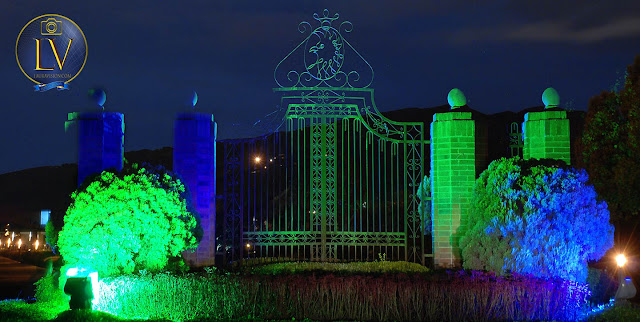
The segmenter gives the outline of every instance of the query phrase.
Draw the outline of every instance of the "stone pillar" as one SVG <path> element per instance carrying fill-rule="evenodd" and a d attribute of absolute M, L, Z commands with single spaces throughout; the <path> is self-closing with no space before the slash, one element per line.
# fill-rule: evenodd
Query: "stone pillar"
<path fill-rule="evenodd" d="M 434 266 L 439 267 L 456 267 L 461 266 L 461 256 L 459 246 L 459 233 L 467 229 L 467 219 L 471 208 L 470 204 L 476 175 L 476 163 L 475 122 L 472 118 L 472 112 L 455 110 L 466 105 L 466 99 L 460 90 L 454 88 L 449 94 L 449 102 L 452 108 L 450 112 L 434 114 L 431 126 L 431 168 L 432 188 L 433 240 Z"/>
<path fill-rule="evenodd" d="M 113 169 L 119 171 L 123 169 L 124 139 L 124 114 L 115 112 L 87 112 L 85 113 L 74 114 L 78 123 L 79 136 L 78 137 L 78 185 L 82 184 L 85 178 L 108 169 Z"/>
<path fill-rule="evenodd" d="M 559 101 L 559 97 L 554 88 L 549 88 L 544 91 L 542 98 L 545 105 L 545 110 L 540 112 L 530 112 L 525 115 L 525 120 L 522 126 L 524 146 L 523 151 L 523 156 L 525 160 L 530 159 L 558 159 L 570 164 L 571 155 L 570 148 L 570 126 L 566 111 L 558 108 Z"/>
<path fill-rule="evenodd" d="M 181 175 L 185 184 L 190 191 L 193 205 L 200 215 L 204 234 L 202 239 L 194 254 L 188 251 L 182 253 L 191 267 L 201 267 L 214 265 L 215 259 L 215 206 L 216 184 L 216 142 L 217 128 L 212 114 L 190 113 L 181 113 L 176 116 L 174 127 L 173 171 Z"/>

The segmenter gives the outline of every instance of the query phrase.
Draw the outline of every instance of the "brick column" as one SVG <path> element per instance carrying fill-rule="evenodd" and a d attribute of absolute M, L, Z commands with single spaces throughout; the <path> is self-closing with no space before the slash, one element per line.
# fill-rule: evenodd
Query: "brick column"
<path fill-rule="evenodd" d="M 476 152 L 475 133 L 475 122 L 470 111 L 456 111 L 457 108 L 466 105 L 466 100 L 460 90 L 454 89 L 449 93 L 449 101 L 452 108 L 450 112 L 434 114 L 431 126 L 431 167 L 432 189 L 433 239 L 434 263 L 435 267 L 454 267 L 461 266 L 461 258 L 457 234 L 466 229 L 476 172 L 475 157 Z"/>
<path fill-rule="evenodd" d="M 201 267 L 214 265 L 215 259 L 215 205 L 216 183 L 216 125 L 211 114 L 191 113 L 181 113 L 176 116 L 174 127 L 174 140 L 173 171 L 181 175 L 185 184 L 190 189 L 193 205 L 200 215 L 204 235 L 194 254 L 189 251 L 182 253 L 191 267 Z"/>
<path fill-rule="evenodd" d="M 524 159 L 541 159 L 545 158 L 562 160 L 570 165 L 570 126 L 566 111 L 558 108 L 559 98 L 557 92 L 552 88 L 548 88 L 543 94 L 543 101 L 545 105 L 545 110 L 540 112 L 530 112 L 525 115 L 525 120 L 522 124 L 524 145 L 523 154 Z"/>
<path fill-rule="evenodd" d="M 74 116 L 78 123 L 79 134 L 78 139 L 78 186 L 89 176 L 100 173 L 104 170 L 113 169 L 120 171 L 123 167 L 124 139 L 124 114 L 115 112 L 88 112 L 70 115 L 70 121 Z"/>

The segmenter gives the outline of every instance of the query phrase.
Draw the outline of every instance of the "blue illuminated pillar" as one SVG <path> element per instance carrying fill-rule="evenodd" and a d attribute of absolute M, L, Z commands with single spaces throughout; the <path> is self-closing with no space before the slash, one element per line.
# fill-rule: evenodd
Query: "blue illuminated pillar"
<path fill-rule="evenodd" d="M 124 143 L 124 114 L 115 112 L 86 112 L 84 113 L 74 114 L 78 123 L 79 136 L 78 137 L 78 185 L 82 184 L 85 178 L 108 169 L 122 170 L 123 165 Z"/>
<path fill-rule="evenodd" d="M 201 267 L 214 265 L 215 255 L 215 209 L 216 179 L 216 143 L 217 127 L 212 114 L 192 113 L 181 113 L 176 116 L 174 127 L 173 171 L 182 176 L 185 184 L 190 190 L 194 207 L 200 215 L 204 234 L 202 239 L 195 252 L 183 252 L 184 257 L 191 267 Z"/>

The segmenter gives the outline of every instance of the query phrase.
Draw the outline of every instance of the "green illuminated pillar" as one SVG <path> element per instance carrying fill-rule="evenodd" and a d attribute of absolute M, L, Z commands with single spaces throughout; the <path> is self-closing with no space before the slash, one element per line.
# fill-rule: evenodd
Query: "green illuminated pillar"
<path fill-rule="evenodd" d="M 472 118 L 472 113 L 467 111 L 456 111 L 456 109 L 466 105 L 466 99 L 461 91 L 454 88 L 449 94 L 448 100 L 452 108 L 450 112 L 434 114 L 431 126 L 431 167 L 432 189 L 433 239 L 434 266 L 439 267 L 450 267 L 461 266 L 461 258 L 457 234 L 467 228 L 467 220 L 470 209 L 470 202 L 475 181 L 476 168 L 475 159 L 476 152 L 475 135 L 475 122 Z"/>
<path fill-rule="evenodd" d="M 559 101 L 559 97 L 554 88 L 548 88 L 543 93 L 542 98 L 545 105 L 545 110 L 540 112 L 530 112 L 525 115 L 525 120 L 522 127 L 523 131 L 524 149 L 523 148 L 524 159 L 541 159 L 545 158 L 562 160 L 570 165 L 570 126 L 566 111 L 558 108 Z"/>

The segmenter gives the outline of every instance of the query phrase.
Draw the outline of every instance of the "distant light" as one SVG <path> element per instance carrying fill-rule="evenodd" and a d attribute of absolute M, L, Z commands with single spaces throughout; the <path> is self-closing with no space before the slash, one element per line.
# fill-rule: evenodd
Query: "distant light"
<path fill-rule="evenodd" d="M 19 250 L 20 249 L 22 244 L 22 240 L 20 239 L 19 238 L 18 245 Z"/>
<path fill-rule="evenodd" d="M 622 267 L 626 264 L 627 260 L 625 256 L 622 254 L 620 254 L 616 256 L 616 260 L 618 267 Z"/>
<path fill-rule="evenodd" d="M 36 240 L 35 243 L 35 249 L 37 250 L 39 246 L 39 240 Z"/>
<path fill-rule="evenodd" d="M 273 158 L 272 159 L 271 157 L 270 162 L 273 162 Z"/>
<path fill-rule="evenodd" d="M 248 242 L 246 245 L 247 248 L 250 248 L 251 246 Z"/>
<path fill-rule="evenodd" d="M 255 163 L 260 163 L 261 162 L 261 158 L 258 156 L 257 155 L 254 159 Z"/>
<path fill-rule="evenodd" d="M 45 209 L 43 210 L 41 210 L 41 223 L 40 221 L 41 226 L 45 226 L 49 220 L 51 212 L 51 210 Z"/>

